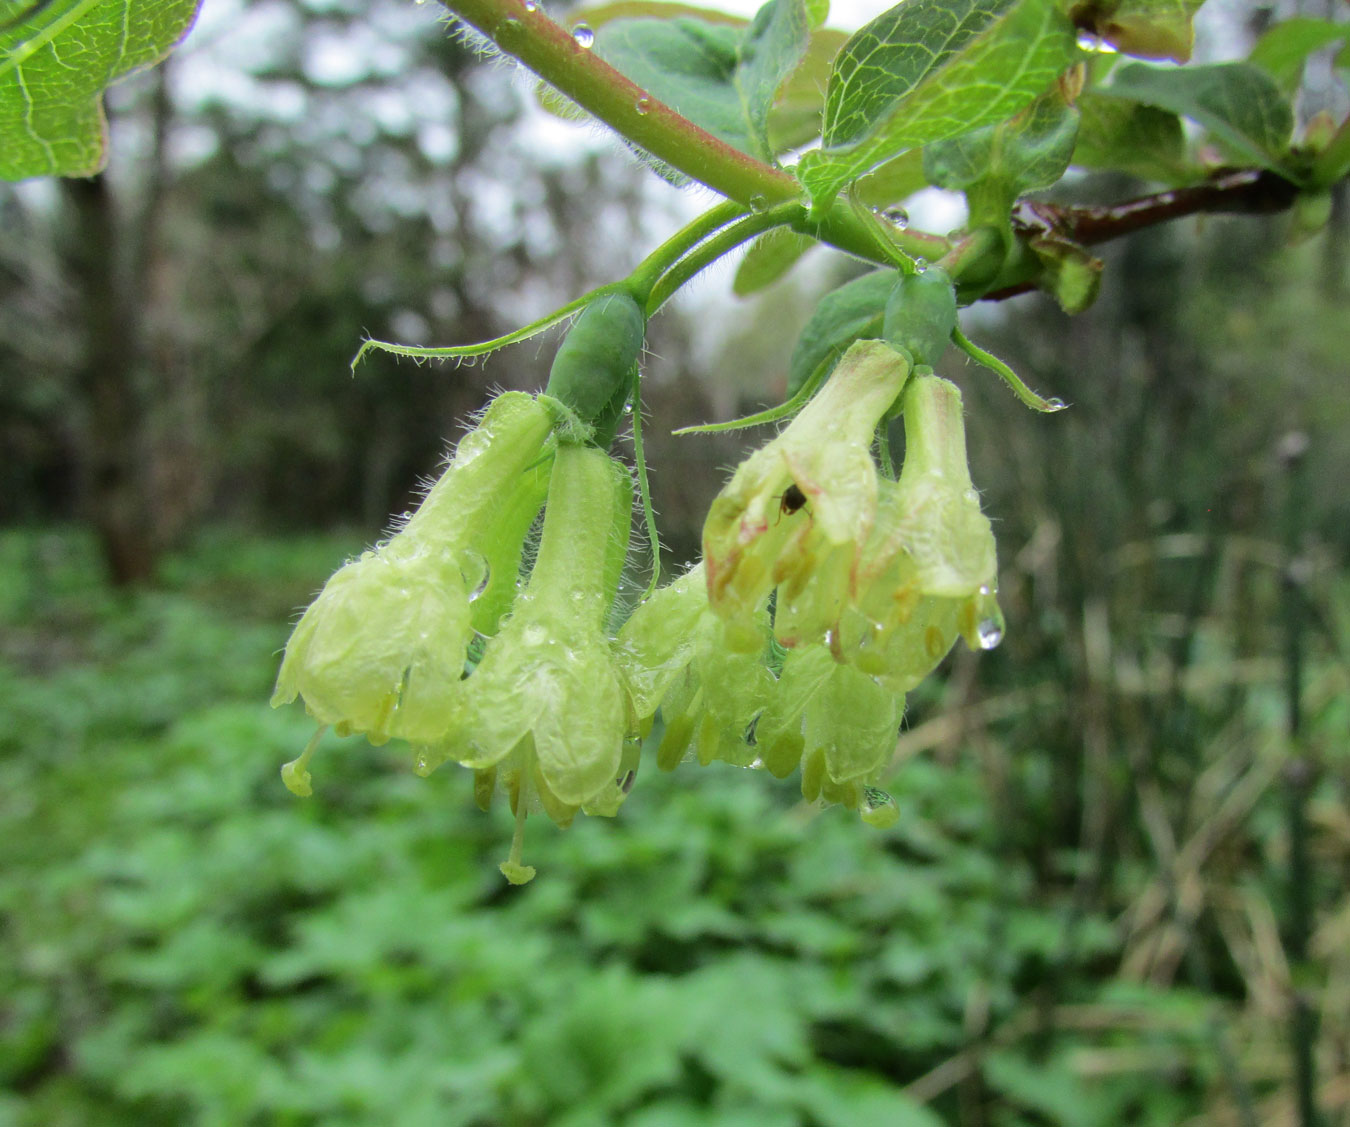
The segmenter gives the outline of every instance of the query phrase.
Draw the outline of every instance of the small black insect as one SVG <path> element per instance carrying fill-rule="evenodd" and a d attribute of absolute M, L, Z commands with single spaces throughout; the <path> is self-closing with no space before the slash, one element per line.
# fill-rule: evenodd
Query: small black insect
<path fill-rule="evenodd" d="M 806 504 L 807 499 L 800 487 L 793 482 L 784 492 L 781 499 L 781 512 L 790 515 L 797 512 Z"/>

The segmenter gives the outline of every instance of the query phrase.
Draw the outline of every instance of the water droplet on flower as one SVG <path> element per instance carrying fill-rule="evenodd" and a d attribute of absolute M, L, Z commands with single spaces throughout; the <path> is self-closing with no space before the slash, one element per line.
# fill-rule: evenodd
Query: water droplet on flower
<path fill-rule="evenodd" d="M 484 452 L 491 443 L 491 436 L 481 428 L 471 432 L 464 437 L 457 446 L 453 460 L 453 464 L 460 466 L 470 463 Z"/>
<path fill-rule="evenodd" d="M 1004 634 L 1003 626 L 997 619 L 992 617 L 982 620 L 976 627 L 976 636 L 979 647 L 984 650 L 991 650 L 997 647 L 1002 641 Z"/>
<path fill-rule="evenodd" d="M 592 47 L 595 41 L 595 33 L 587 24 L 581 23 L 575 26 L 572 31 L 572 37 L 575 43 L 580 47 L 584 49 L 588 49 Z"/>
<path fill-rule="evenodd" d="M 421 777 L 427 777 L 432 773 L 436 765 L 432 757 L 427 751 L 423 750 L 418 752 L 415 758 L 413 768 L 414 773 Z"/>
<path fill-rule="evenodd" d="M 651 98 L 647 97 L 642 97 L 637 100 L 634 107 L 636 113 L 641 116 L 647 115 L 651 110 L 653 103 Z"/>
<path fill-rule="evenodd" d="M 1046 400 L 1046 412 L 1054 412 L 1064 410 L 1068 405 L 1063 399 L 1056 397 Z"/>
<path fill-rule="evenodd" d="M 466 588 L 469 592 L 469 601 L 476 599 L 482 594 L 490 579 L 490 569 L 488 561 L 482 553 L 471 548 L 463 551 L 459 558 L 460 571 Z"/>
<path fill-rule="evenodd" d="M 1096 54 L 1117 54 L 1117 48 L 1099 36 L 1089 31 L 1084 30 L 1079 32 L 1077 39 L 1077 46 L 1083 51 Z"/>
<path fill-rule="evenodd" d="M 859 815 L 864 822 L 878 828 L 885 828 L 895 823 L 899 816 L 898 807 L 893 797 L 884 790 L 870 786 L 864 788 L 863 798 L 858 808 Z"/>
<path fill-rule="evenodd" d="M 908 227 L 910 221 L 908 213 L 903 207 L 894 206 L 886 208 L 880 212 L 880 217 L 901 231 Z"/>
<path fill-rule="evenodd" d="M 757 194 L 750 198 L 749 203 L 750 210 L 757 213 L 762 212 L 767 208 L 768 202 L 765 196 Z"/>

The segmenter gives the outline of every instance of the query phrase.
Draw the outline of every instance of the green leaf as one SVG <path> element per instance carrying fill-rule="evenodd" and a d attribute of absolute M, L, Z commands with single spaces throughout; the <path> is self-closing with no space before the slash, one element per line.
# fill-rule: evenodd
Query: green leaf
<path fill-rule="evenodd" d="M 804 1077 L 799 1087 L 798 1099 L 811 1113 L 813 1120 L 825 1127 L 942 1127 L 942 1120 L 933 1112 L 906 1096 L 892 1085 L 864 1071 L 819 1066 Z"/>
<path fill-rule="evenodd" d="M 686 17 L 670 19 L 619 19 L 598 30 L 593 51 L 637 84 L 712 135 L 742 151 L 752 152 L 755 142 L 732 80 L 737 66 L 737 50 L 742 34 L 740 29 Z"/>
<path fill-rule="evenodd" d="M 799 390 L 822 364 L 835 362 L 857 339 L 880 334 L 887 298 L 896 278 L 896 271 L 876 270 L 851 280 L 823 297 L 803 328 L 790 358 L 787 391 L 789 397 Z"/>
<path fill-rule="evenodd" d="M 1189 61 L 1193 47 L 1193 16 L 1204 0 L 1087 0 L 1071 5 L 1069 9 L 1076 27 L 1109 43 L 1125 54 L 1152 59 L 1170 59 L 1180 63 Z"/>
<path fill-rule="evenodd" d="M 14 180 L 43 175 L 84 176 L 95 174 L 106 161 L 106 126 L 101 100 L 103 89 L 135 68 L 159 61 L 186 33 L 197 13 L 197 0 L 159 0 L 151 5 L 124 0 L 40 0 L 29 7 L 29 15 L 0 30 L 0 178 Z"/>
<path fill-rule="evenodd" d="M 1111 83 L 1098 92 L 1167 110 L 1190 118 L 1205 127 L 1214 139 L 1238 159 L 1288 174 L 1284 163 L 1294 122 L 1291 108 L 1272 78 L 1260 69 L 1245 63 L 1222 63 L 1168 69 L 1133 62 L 1113 70 Z"/>
<path fill-rule="evenodd" d="M 1028 245 L 1039 261 L 1042 269 L 1039 287 L 1051 293 L 1065 312 L 1071 314 L 1083 312 L 1095 301 L 1099 291 L 1103 262 L 1077 243 L 1049 235 L 1029 239 Z"/>
<path fill-rule="evenodd" d="M 813 30 L 821 28 L 828 17 L 830 8 L 829 0 L 806 0 L 805 7 L 810 26 Z"/>
<path fill-rule="evenodd" d="M 768 126 L 769 118 L 778 90 L 797 67 L 807 48 L 810 34 L 807 11 L 802 0 L 769 0 L 759 10 L 739 45 L 733 83 L 739 95 L 749 132 L 755 143 L 757 155 L 770 160 L 773 155 Z"/>
<path fill-rule="evenodd" d="M 882 208 L 899 203 L 930 184 L 924 172 L 923 149 L 913 149 L 883 164 L 856 182 L 856 194 L 859 201 L 869 207 Z"/>
<path fill-rule="evenodd" d="M 1350 26 L 1310 17 L 1292 17 L 1273 26 L 1260 38 L 1249 55 L 1248 62 L 1261 68 L 1273 77 L 1284 92 L 1292 95 L 1301 82 L 1306 59 L 1311 54 L 1350 36 Z"/>
<path fill-rule="evenodd" d="M 1341 124 L 1326 147 L 1315 158 L 1309 182 L 1316 187 L 1328 187 L 1350 173 L 1350 118 L 1346 118 Z"/>
<path fill-rule="evenodd" d="M 816 245 L 816 240 L 786 228 L 778 228 L 761 236 L 751 245 L 737 270 L 733 283 L 733 292 L 739 296 L 746 296 L 766 287 L 784 276 L 806 252 Z"/>
<path fill-rule="evenodd" d="M 966 191 L 971 205 L 970 226 L 1007 223 L 1011 206 L 1019 195 L 1055 184 L 1067 168 L 1074 146 L 1080 112 L 1069 103 L 1058 83 L 1009 120 L 927 146 L 924 151 L 923 165 L 926 176 L 935 186 Z"/>
<path fill-rule="evenodd" d="M 749 21 L 744 17 L 709 8 L 663 0 L 616 0 L 616 2 L 584 8 L 569 13 L 566 24 L 571 31 L 579 25 L 585 25 L 594 31 L 614 21 L 637 19 L 663 20 L 679 17 L 691 18 L 714 24 L 721 24 L 741 28 L 748 26 Z"/>
<path fill-rule="evenodd" d="M 809 42 L 808 16 L 802 0 L 769 0 L 748 27 L 683 16 L 672 18 L 611 18 L 604 8 L 594 47 L 595 52 L 649 93 L 727 144 L 764 160 L 773 160 L 768 121 L 778 89 L 798 65 Z"/>
<path fill-rule="evenodd" d="M 817 208 L 829 202 L 843 185 L 901 152 L 1008 119 L 1047 87 L 1077 57 L 1076 34 L 1053 0 L 905 0 L 858 31 L 839 53 L 827 91 L 822 149 L 805 154 L 797 172 Z"/>
<path fill-rule="evenodd" d="M 1183 129 L 1179 117 L 1174 113 L 1151 106 L 1086 91 L 1077 101 L 1080 119 L 1072 164 L 1088 169 L 1123 171 L 1147 180 L 1154 180 L 1169 184 L 1185 183 L 1195 178 L 1196 172 L 1187 159 Z"/>
<path fill-rule="evenodd" d="M 769 119 L 769 133 L 773 150 L 777 155 L 802 146 L 820 136 L 825 91 L 833 61 L 847 39 L 847 34 L 833 29 L 820 29 L 813 32 L 801 61 L 780 89 Z"/>
<path fill-rule="evenodd" d="M 993 1088 L 1014 1104 L 1040 1113 L 1050 1122 L 1068 1127 L 1095 1127 L 1104 1121 L 1098 1113 L 1102 1096 L 1085 1086 L 1079 1076 L 1059 1060 L 1030 1062 L 1026 1058 L 1008 1050 L 994 1050 L 984 1058 L 986 1080 Z"/>

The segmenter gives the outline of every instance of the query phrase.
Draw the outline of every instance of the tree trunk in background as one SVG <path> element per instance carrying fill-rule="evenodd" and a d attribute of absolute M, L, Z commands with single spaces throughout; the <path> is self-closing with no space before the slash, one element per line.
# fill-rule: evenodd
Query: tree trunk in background
<path fill-rule="evenodd" d="M 83 511 L 96 530 L 110 581 L 120 587 L 148 581 L 153 576 L 156 561 L 140 458 L 143 408 L 136 386 L 137 304 L 124 298 L 117 265 L 117 223 L 112 196 L 105 178 L 98 176 L 91 179 L 62 181 L 74 218 L 74 241 L 70 254 L 71 273 L 80 295 L 85 349 L 77 377 L 78 396 L 84 415 L 80 425 L 82 465 L 78 467 Z"/>

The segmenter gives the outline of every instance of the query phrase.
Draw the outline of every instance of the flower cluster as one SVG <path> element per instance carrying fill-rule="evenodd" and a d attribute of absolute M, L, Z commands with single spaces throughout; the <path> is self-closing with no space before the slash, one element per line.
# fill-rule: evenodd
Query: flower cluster
<path fill-rule="evenodd" d="M 634 490 L 628 470 L 578 433 L 568 409 L 546 395 L 501 394 L 465 439 L 415 514 L 389 540 L 338 570 L 300 620 L 285 651 L 273 704 L 301 698 L 318 723 L 380 743 L 396 736 L 413 745 L 419 774 L 452 760 L 475 771 L 475 794 L 484 809 L 498 789 L 507 794 L 518 828 L 503 874 L 517 884 L 535 875 L 520 859 L 524 819 L 538 810 L 564 826 L 578 813 L 614 815 L 629 790 L 644 744 L 663 770 L 689 759 L 764 768 L 782 778 L 800 769 L 804 796 L 855 808 L 873 825 L 895 819 L 895 804 L 874 785 L 887 771 L 908 690 L 927 675 L 961 636 L 974 648 L 988 648 L 1000 638 L 992 531 L 969 481 L 959 392 L 884 342 L 868 341 L 849 350 L 824 388 L 779 435 L 743 462 L 711 506 L 704 530 L 704 560 L 641 603 L 616 633 L 610 629 L 629 537 Z M 898 481 L 881 472 L 872 454 L 879 429 L 898 413 L 903 416 L 907 448 Z M 313 740 L 300 759 L 282 769 L 288 787 L 307 794 Z M 525 542 L 542 509 L 544 514 L 532 563 L 525 567 Z"/>
<path fill-rule="evenodd" d="M 801 767 L 803 795 L 857 808 L 868 821 L 883 823 L 894 814 L 888 798 L 873 785 L 887 769 L 908 692 L 933 670 L 960 637 L 976 649 L 989 649 L 1002 638 L 1002 620 L 995 600 L 996 562 L 993 534 L 969 478 L 959 390 L 927 371 L 912 375 L 908 357 L 881 341 L 859 342 L 842 358 L 826 386 L 779 435 L 743 462 L 713 503 L 704 528 L 704 562 L 640 607 L 617 637 L 637 723 L 660 711 L 665 723 L 657 765 L 671 766 L 684 754 L 764 767 L 781 778 Z M 872 457 L 878 428 L 899 411 L 906 434 L 905 461 L 897 482 L 885 477 Z"/>

